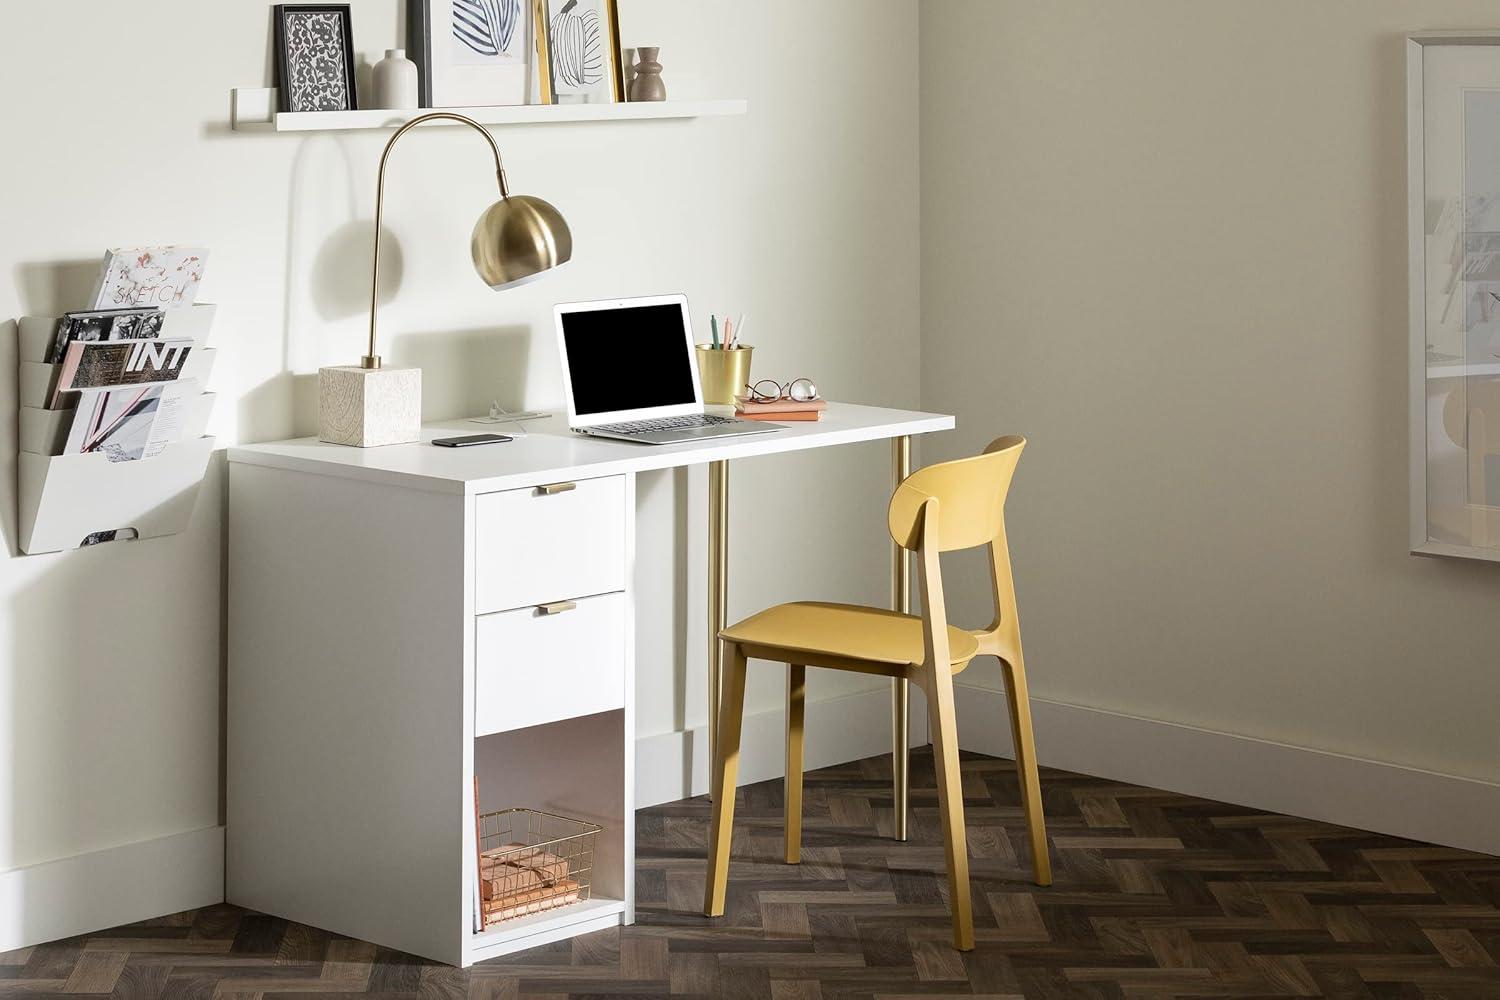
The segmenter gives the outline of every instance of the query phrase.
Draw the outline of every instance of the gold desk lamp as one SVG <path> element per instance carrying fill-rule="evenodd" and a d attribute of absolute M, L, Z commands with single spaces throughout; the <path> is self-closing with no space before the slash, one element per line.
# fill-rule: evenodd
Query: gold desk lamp
<path fill-rule="evenodd" d="M 564 219 L 551 204 L 536 197 L 510 194 L 500 152 L 491 132 L 470 117 L 450 112 L 431 112 L 412 119 L 396 131 L 382 153 L 378 177 L 368 350 L 357 366 L 324 367 L 319 370 L 319 439 L 325 442 L 363 447 L 415 442 L 420 439 L 421 407 L 421 369 L 387 369 L 377 351 L 377 322 L 381 237 L 386 168 L 393 147 L 402 136 L 419 124 L 440 119 L 466 124 L 484 136 L 492 150 L 501 197 L 480 216 L 472 232 L 471 251 L 474 265 L 481 278 L 495 291 L 519 285 L 571 260 L 573 238 Z"/>

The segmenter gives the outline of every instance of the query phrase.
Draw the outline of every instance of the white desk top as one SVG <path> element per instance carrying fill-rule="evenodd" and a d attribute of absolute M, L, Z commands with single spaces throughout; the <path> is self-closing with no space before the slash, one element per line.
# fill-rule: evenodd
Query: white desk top
<path fill-rule="evenodd" d="M 487 426 L 461 420 L 423 426 L 422 443 L 364 449 L 327 444 L 308 438 L 229 448 L 229 461 L 382 483 L 435 492 L 477 494 L 574 480 L 661 469 L 949 430 L 956 426 L 953 416 L 831 402 L 821 421 L 784 424 L 783 429 L 766 434 L 663 446 L 648 446 L 588 437 L 570 432 L 562 416 L 526 422 L 527 436 L 506 444 L 460 449 L 437 448 L 427 443 L 431 438 L 488 432 L 507 433 L 506 424 Z"/>

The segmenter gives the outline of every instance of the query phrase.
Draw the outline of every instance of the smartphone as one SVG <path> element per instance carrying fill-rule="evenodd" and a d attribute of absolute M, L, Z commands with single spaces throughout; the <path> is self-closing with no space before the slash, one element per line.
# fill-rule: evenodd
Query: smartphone
<path fill-rule="evenodd" d="M 514 439 L 510 436 L 488 433 L 472 435 L 435 439 L 430 443 L 438 447 L 459 448 L 509 442 Z"/>

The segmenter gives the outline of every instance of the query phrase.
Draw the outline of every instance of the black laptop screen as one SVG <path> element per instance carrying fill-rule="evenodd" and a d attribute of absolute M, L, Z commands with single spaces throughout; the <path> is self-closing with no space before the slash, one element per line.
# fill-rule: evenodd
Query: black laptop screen
<path fill-rule="evenodd" d="M 576 413 L 581 416 L 624 410 L 695 403 L 696 399 L 691 354 L 684 328 L 684 310 L 676 304 L 634 306 L 566 313 L 561 316 L 562 334 Z"/>

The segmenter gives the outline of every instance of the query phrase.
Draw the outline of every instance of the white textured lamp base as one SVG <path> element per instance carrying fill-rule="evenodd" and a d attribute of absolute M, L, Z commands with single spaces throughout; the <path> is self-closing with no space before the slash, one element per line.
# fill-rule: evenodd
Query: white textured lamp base
<path fill-rule="evenodd" d="M 366 369 L 356 366 L 322 367 L 319 371 L 319 439 L 324 442 L 359 447 L 372 447 L 415 442 L 420 439 L 421 413 L 421 369 Z"/>

